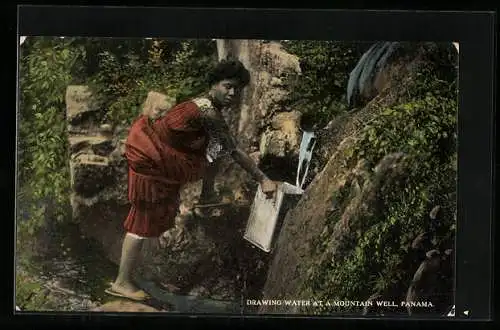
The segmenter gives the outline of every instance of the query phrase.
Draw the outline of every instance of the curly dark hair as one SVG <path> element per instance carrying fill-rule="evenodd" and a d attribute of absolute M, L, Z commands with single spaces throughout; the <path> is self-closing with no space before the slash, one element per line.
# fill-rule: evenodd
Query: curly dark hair
<path fill-rule="evenodd" d="M 229 59 L 225 60 L 221 60 L 213 69 L 208 75 L 208 82 L 210 86 L 222 80 L 227 79 L 237 79 L 239 82 L 241 87 L 246 86 L 250 81 L 250 73 L 240 61 L 235 59 Z"/>

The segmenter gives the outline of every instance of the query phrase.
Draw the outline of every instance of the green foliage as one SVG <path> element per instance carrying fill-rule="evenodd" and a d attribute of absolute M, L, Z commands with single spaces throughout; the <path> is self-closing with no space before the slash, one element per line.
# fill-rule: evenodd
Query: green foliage
<path fill-rule="evenodd" d="M 374 293 L 391 294 L 405 292 L 418 265 L 410 248 L 412 241 L 421 233 L 428 232 L 432 233 L 434 247 L 439 249 L 450 248 L 453 240 L 456 190 L 457 97 L 454 83 L 440 80 L 432 66 L 424 66 L 417 73 L 408 87 L 408 99 L 406 103 L 385 108 L 365 127 L 353 148 L 347 152 L 351 168 L 361 159 L 366 160 L 372 169 L 385 155 L 395 152 L 406 153 L 410 165 L 403 181 L 382 190 L 379 194 L 378 212 L 353 220 L 351 227 L 353 235 L 349 242 L 344 242 L 345 256 L 332 258 L 329 242 L 333 228 L 339 220 L 351 198 L 353 190 L 350 183 L 334 193 L 334 203 L 337 207 L 327 220 L 327 227 L 313 249 L 319 260 L 311 267 L 305 287 L 311 287 L 316 298 L 324 300 L 340 299 L 361 300 L 366 299 Z M 441 207 L 441 214 L 438 222 L 430 221 L 429 212 L 436 204 Z M 337 307 L 325 307 L 319 312 L 332 312 Z M 345 312 L 347 308 L 343 307 L 339 311 Z"/>
<path fill-rule="evenodd" d="M 288 81 L 291 88 L 291 94 L 288 102 L 310 117 L 311 121 L 322 127 L 336 115 L 348 109 L 345 92 L 350 72 L 355 66 L 366 46 L 360 43 L 316 40 L 306 41 L 291 40 L 283 43 L 284 49 L 299 57 L 302 74 L 298 79 Z"/>
<path fill-rule="evenodd" d="M 19 183 L 29 194 L 30 221 L 19 221 L 18 230 L 33 236 L 47 217 L 56 220 L 66 219 L 69 202 L 70 182 L 68 144 L 65 115 L 65 93 L 69 84 L 88 84 L 101 99 L 104 112 L 101 120 L 115 124 L 128 125 L 141 111 L 141 106 L 150 90 L 162 92 L 181 101 L 205 90 L 205 76 L 209 64 L 215 60 L 215 43 L 210 40 L 185 41 L 149 39 L 117 39 L 29 37 L 21 48 L 20 74 L 19 134 L 18 155 Z"/>
<path fill-rule="evenodd" d="M 69 208 L 70 185 L 69 158 L 65 97 L 67 86 L 73 84 L 89 85 L 100 99 L 104 111 L 100 119 L 113 124 L 127 125 L 141 112 L 140 108 L 146 97 L 147 92 L 153 90 L 164 93 L 181 101 L 198 94 L 206 89 L 205 78 L 208 68 L 216 59 L 215 42 L 208 40 L 189 40 L 185 41 L 152 39 L 78 38 L 28 37 L 20 50 L 18 133 L 18 199 L 16 259 L 32 259 L 31 248 L 35 247 L 38 235 L 43 227 L 51 232 L 64 227 L 64 220 L 70 219 Z M 38 281 L 25 272 L 18 272 L 16 279 L 16 302 L 24 310 L 46 310 L 51 308 L 52 304 Z"/>
<path fill-rule="evenodd" d="M 19 307 L 23 311 L 45 311 L 53 309 L 54 305 L 47 295 L 47 290 L 43 287 L 41 282 L 32 275 L 37 274 L 41 271 L 36 267 L 23 255 L 17 255 L 16 258 L 15 295 L 15 305 Z"/>
<path fill-rule="evenodd" d="M 104 99 L 104 106 L 107 110 L 103 120 L 116 125 L 128 125 L 137 117 L 148 92 L 154 90 L 174 98 L 179 102 L 202 92 L 206 89 L 205 80 L 207 69 L 215 59 L 213 54 L 216 54 L 214 41 L 208 40 L 187 40 L 181 41 L 156 39 L 154 40 L 145 40 L 141 47 L 148 50 L 139 52 L 130 49 L 128 53 L 122 54 L 116 51 L 114 46 L 104 44 L 96 53 L 96 73 L 91 80 L 92 85 Z"/>
<path fill-rule="evenodd" d="M 73 44 L 75 39 L 47 38 L 28 38 L 22 49 L 20 65 L 19 141 L 18 147 L 19 153 L 18 161 L 19 183 L 28 191 L 33 202 L 29 204 L 31 221 L 21 222 L 18 228 L 27 230 L 29 234 L 34 234 L 38 228 L 43 225 L 45 217 L 49 211 L 54 220 L 63 220 L 66 216 L 69 192 L 68 146 L 66 130 L 65 111 L 65 95 L 66 87 L 73 82 L 72 70 L 85 56 L 83 48 Z"/>
<path fill-rule="evenodd" d="M 16 276 L 16 290 L 15 301 L 16 305 L 22 310 L 27 311 L 38 311 L 43 310 L 46 302 L 46 298 L 41 284 L 28 277 L 28 276 L 22 273 L 18 273 Z"/>

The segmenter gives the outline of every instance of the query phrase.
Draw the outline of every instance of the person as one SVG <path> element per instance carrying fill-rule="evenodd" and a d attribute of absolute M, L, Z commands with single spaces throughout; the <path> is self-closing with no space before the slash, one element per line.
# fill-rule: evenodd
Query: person
<path fill-rule="evenodd" d="M 121 259 L 116 279 L 106 291 L 109 294 L 139 301 L 149 298 L 147 293 L 134 284 L 132 277 L 145 239 L 153 238 L 157 239 L 166 231 L 174 226 L 174 221 L 180 206 L 180 191 L 184 184 L 202 179 L 207 173 L 211 177 L 203 183 L 202 198 L 206 198 L 213 184 L 213 170 L 210 165 L 223 155 L 229 155 L 260 184 L 260 189 L 271 198 L 276 195 L 277 183 L 266 176 L 252 159 L 239 147 L 222 115 L 222 110 L 235 104 L 243 89 L 251 79 L 248 71 L 239 60 L 222 60 L 208 76 L 209 90 L 205 97 L 198 97 L 169 107 L 169 101 L 161 94 L 153 92 L 149 94 L 144 106 L 144 111 L 131 125 L 125 145 L 125 154 L 128 164 L 128 198 L 131 204 L 130 212 L 124 222 L 125 235 L 122 245 Z"/>

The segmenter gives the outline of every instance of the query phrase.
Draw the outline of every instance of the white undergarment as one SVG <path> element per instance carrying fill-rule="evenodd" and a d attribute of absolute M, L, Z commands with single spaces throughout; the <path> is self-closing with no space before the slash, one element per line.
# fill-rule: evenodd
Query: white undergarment
<path fill-rule="evenodd" d="M 147 237 L 143 237 L 135 234 L 133 233 L 127 233 L 127 235 L 136 239 L 147 239 Z"/>

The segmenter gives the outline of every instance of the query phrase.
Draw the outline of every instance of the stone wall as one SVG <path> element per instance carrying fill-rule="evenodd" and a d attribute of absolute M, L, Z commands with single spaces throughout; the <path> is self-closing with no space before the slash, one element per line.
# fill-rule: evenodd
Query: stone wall
<path fill-rule="evenodd" d="M 121 155 L 122 141 L 118 141 L 109 125 L 100 125 L 99 121 L 104 111 L 99 105 L 97 96 L 93 94 L 87 86 L 68 86 L 66 96 L 67 114 L 70 150 L 70 169 L 72 193 L 71 198 L 71 204 L 73 211 L 73 220 L 78 223 L 83 235 L 98 242 L 111 260 L 117 263 L 120 257 L 121 243 L 123 232 L 122 225 L 128 211 L 126 162 Z"/>

